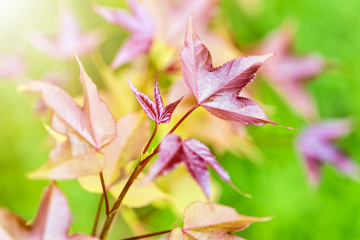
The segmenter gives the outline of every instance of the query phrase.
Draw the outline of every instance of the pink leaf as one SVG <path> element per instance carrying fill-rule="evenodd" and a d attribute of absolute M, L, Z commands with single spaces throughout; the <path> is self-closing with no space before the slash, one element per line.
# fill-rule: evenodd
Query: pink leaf
<path fill-rule="evenodd" d="M 39 50 L 55 58 L 65 60 L 72 59 L 75 52 L 81 56 L 87 55 L 95 50 L 101 39 L 99 32 L 95 31 L 85 34 L 81 32 L 78 21 L 72 12 L 68 11 L 62 11 L 59 18 L 60 25 L 58 35 L 54 38 L 46 36 L 34 30 L 29 32 L 29 38 L 32 44 Z"/>
<path fill-rule="evenodd" d="M 131 89 L 138 101 L 144 111 L 149 118 L 156 122 L 157 120 L 157 111 L 156 106 L 148 96 L 136 89 L 134 85 L 131 82 L 129 78 L 129 76 L 127 76 L 128 82 Z"/>
<path fill-rule="evenodd" d="M 159 122 L 162 123 L 169 123 L 171 119 L 171 117 L 174 111 L 180 102 L 182 101 L 183 97 L 182 97 L 176 101 L 172 103 L 171 103 L 165 107 L 161 115 Z"/>
<path fill-rule="evenodd" d="M 319 123 L 306 129 L 298 138 L 298 148 L 306 163 L 310 180 L 314 183 L 318 183 L 320 179 L 320 171 L 322 166 L 327 163 L 335 166 L 339 170 L 345 174 L 356 179 L 359 179 L 359 167 L 351 158 L 334 145 L 333 141 L 347 134 L 351 128 L 348 120 L 342 119 Z"/>
<path fill-rule="evenodd" d="M 157 112 L 157 116 L 161 116 L 161 114 L 164 110 L 163 99 L 162 99 L 158 84 L 158 78 L 160 73 L 158 73 L 155 79 L 154 94 L 154 100 Z"/>
<path fill-rule="evenodd" d="M 229 182 L 231 181 L 229 175 L 216 160 L 215 156 L 211 153 L 209 148 L 198 140 L 193 138 L 183 141 L 184 145 L 189 149 L 202 158 L 203 161 L 214 169 L 224 181 Z"/>
<path fill-rule="evenodd" d="M 202 202 L 192 202 L 185 210 L 183 216 L 183 227 L 179 228 L 179 227 L 173 229 L 168 240 L 206 239 L 211 240 L 219 239 L 224 240 L 245 240 L 244 238 L 231 234 L 234 232 L 241 231 L 248 227 L 251 223 L 259 221 L 266 221 L 270 218 L 257 218 L 238 214 L 235 209 L 225 206 L 209 202 L 204 203 Z"/>
<path fill-rule="evenodd" d="M 164 108 L 162 99 L 158 85 L 158 74 L 156 77 L 155 81 L 154 92 L 154 102 L 146 95 L 135 88 L 135 87 L 128 78 L 129 85 L 134 94 L 147 116 L 158 124 L 162 123 L 166 123 L 170 122 L 172 114 L 179 103 L 181 102 L 182 98 L 168 105 Z"/>
<path fill-rule="evenodd" d="M 71 223 L 71 213 L 67 201 L 65 197 L 58 188 L 55 184 L 51 184 L 51 186 L 47 188 L 43 194 L 42 201 L 39 207 L 38 212 L 33 224 L 32 234 L 41 238 L 42 239 L 52 239 L 67 236 Z"/>
<path fill-rule="evenodd" d="M 210 195 L 210 190 L 209 173 L 206 165 L 208 165 L 216 171 L 224 181 L 231 183 L 230 177 L 226 171 L 222 168 L 210 151 L 203 143 L 195 139 L 190 139 L 183 141 L 176 134 L 170 134 L 161 142 L 158 159 L 150 169 L 146 179 L 150 181 L 161 175 L 164 175 L 174 168 L 182 161 L 192 176 L 201 187 L 207 197 Z"/>
<path fill-rule="evenodd" d="M 142 3 L 152 16 L 156 24 L 156 30 L 159 38 L 177 49 L 182 48 L 182 36 L 184 36 L 186 24 L 189 15 L 193 13 L 196 25 L 201 32 L 208 32 L 207 29 L 208 25 L 216 10 L 217 6 L 218 0 L 195 0 L 197 1 L 189 0 L 178 1 L 164 0 L 144 0 Z"/>
<path fill-rule="evenodd" d="M 86 73 L 80 61 L 78 60 L 80 71 L 80 81 L 83 85 L 84 99 L 84 106 L 81 108 L 65 91 L 58 87 L 47 83 L 34 81 L 21 86 L 21 89 L 31 92 L 39 93 L 47 106 L 49 108 L 54 111 L 59 118 L 64 123 L 78 134 L 92 146 L 95 150 L 99 150 L 113 140 L 116 134 L 115 122 L 107 106 L 101 99 L 97 91 L 97 87 Z M 62 131 L 67 131 L 66 129 L 62 129 Z"/>
<path fill-rule="evenodd" d="M 27 225 L 24 220 L 4 209 L 0 209 L 0 238 L 3 240 L 19 240 L 38 239 L 49 240 L 53 239 L 66 240 L 97 240 L 98 238 L 80 234 L 69 236 L 68 235 L 71 223 L 71 213 L 66 199 L 64 195 L 54 183 L 52 183 L 44 192 L 40 206 L 36 217 L 32 226 Z"/>
<path fill-rule="evenodd" d="M 262 125 L 267 123 L 276 124 L 269 119 L 258 105 L 250 99 L 239 97 L 241 90 L 254 79 L 258 70 L 262 65 L 272 54 L 259 56 L 241 57 L 233 60 L 217 68 L 213 68 L 211 55 L 207 48 L 201 42 L 193 28 L 190 16 L 185 39 L 185 46 L 181 53 L 181 63 L 184 78 L 188 86 L 197 99 L 198 105 L 201 105 L 211 113 L 220 118 L 226 120 L 235 121 L 246 124 L 251 123 Z"/>
<path fill-rule="evenodd" d="M 158 160 L 153 164 L 149 171 L 147 175 L 147 182 L 149 182 L 161 175 L 165 175 L 171 170 L 177 166 L 181 161 L 181 156 L 179 156 L 179 151 L 181 151 L 181 141 L 180 137 L 175 134 L 171 134 L 167 136 L 166 136 L 162 142 L 161 143 L 160 147 Z"/>
<path fill-rule="evenodd" d="M 317 113 L 312 99 L 305 89 L 306 82 L 315 77 L 324 69 L 324 60 L 320 57 L 314 54 L 310 54 L 303 56 L 297 56 L 293 53 L 292 49 L 294 34 L 293 27 L 282 26 L 278 29 L 270 34 L 260 45 L 257 50 L 258 53 L 275 52 L 277 53 L 264 67 L 260 73 L 269 81 L 271 85 L 287 102 L 292 108 L 295 111 L 306 117 L 311 118 L 316 117 Z"/>
<path fill-rule="evenodd" d="M 81 62 L 77 57 L 78 62 L 80 70 L 80 81 L 83 87 L 84 101 L 83 110 L 87 116 L 90 121 L 91 130 L 96 144 L 96 148 L 99 149 L 105 145 L 109 143 L 114 139 L 116 131 L 115 121 L 107 105 L 103 101 L 100 97 L 96 86 L 91 79 L 87 74 Z"/>
<path fill-rule="evenodd" d="M 101 16 L 106 20 L 111 23 L 119 26 L 124 28 L 129 31 L 132 35 L 121 47 L 111 65 L 114 69 L 121 65 L 131 61 L 136 57 L 149 51 L 151 45 L 154 32 L 154 25 L 151 18 L 147 13 L 140 5 L 137 1 L 133 0 L 128 0 L 132 13 L 122 10 L 117 10 L 109 8 L 97 6 L 96 4 L 93 9 Z"/>
<path fill-rule="evenodd" d="M 6 53 L 0 53 L 0 78 L 15 78 L 24 77 L 26 71 L 27 65 L 23 57 L 19 55 L 13 55 Z"/>

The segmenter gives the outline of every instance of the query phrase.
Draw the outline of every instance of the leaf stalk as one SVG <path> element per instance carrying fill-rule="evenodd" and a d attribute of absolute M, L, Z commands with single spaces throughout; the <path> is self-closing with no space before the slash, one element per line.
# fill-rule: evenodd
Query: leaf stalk
<path fill-rule="evenodd" d="M 158 153 L 160 147 L 161 141 L 156 147 L 152 153 L 143 160 L 138 163 L 129 178 L 121 192 L 112 207 L 106 219 L 101 232 L 100 237 L 100 238 L 105 240 L 107 238 L 108 232 L 114 220 L 117 211 L 120 207 L 123 200 L 130 188 L 138 176 L 152 158 L 152 157 Z M 167 135 L 168 135 L 174 132 L 180 125 L 196 108 L 200 106 L 201 105 L 197 104 L 189 110 L 175 125 L 169 132 Z M 151 144 L 152 138 L 156 135 L 153 132 L 153 136 L 152 136 L 149 141 Z M 155 128 L 154 131 L 155 132 Z"/>

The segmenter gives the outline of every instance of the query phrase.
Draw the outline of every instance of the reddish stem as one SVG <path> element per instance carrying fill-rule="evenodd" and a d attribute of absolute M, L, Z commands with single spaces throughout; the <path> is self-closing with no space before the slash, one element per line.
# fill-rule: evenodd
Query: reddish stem
<path fill-rule="evenodd" d="M 159 232 L 143 235 L 137 236 L 123 239 L 120 240 L 134 240 L 143 238 L 155 236 L 164 234 L 169 233 L 173 230 L 166 230 L 164 231 Z"/>
<path fill-rule="evenodd" d="M 151 159 L 159 150 L 160 142 L 151 154 L 137 164 L 121 192 L 112 207 L 106 219 L 100 235 L 101 240 L 102 239 L 106 239 L 109 230 L 111 225 L 114 220 L 115 216 L 115 214 L 120 207 L 123 200 L 125 196 L 135 180 L 148 163 Z M 189 110 L 175 125 L 169 132 L 167 135 L 173 133 L 180 125 L 196 108 L 200 106 L 201 105 L 197 104 Z"/>
<path fill-rule="evenodd" d="M 98 206 L 96 214 L 95 220 L 92 231 L 92 236 L 96 236 L 96 232 L 100 216 L 101 208 L 104 198 L 104 195 L 101 195 L 101 196 Z"/>
<path fill-rule="evenodd" d="M 158 122 L 157 124 L 156 122 L 154 130 L 151 137 L 150 138 L 142 153 L 143 154 L 145 154 L 146 153 L 148 149 L 156 134 L 158 126 Z"/>
<path fill-rule="evenodd" d="M 100 175 L 101 184 L 103 192 L 104 200 L 105 198 L 106 214 L 108 217 L 109 213 L 109 204 L 108 200 L 106 187 L 104 179 L 103 174 L 101 171 L 99 175 Z"/>
<path fill-rule="evenodd" d="M 175 125 L 169 132 L 167 135 L 173 133 L 186 118 L 198 107 L 201 105 L 197 104 L 189 110 Z"/>

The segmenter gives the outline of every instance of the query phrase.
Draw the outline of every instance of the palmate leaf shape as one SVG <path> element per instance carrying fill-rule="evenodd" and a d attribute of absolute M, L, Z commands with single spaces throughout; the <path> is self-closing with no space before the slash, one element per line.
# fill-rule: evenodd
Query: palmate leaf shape
<path fill-rule="evenodd" d="M 340 171 L 356 180 L 359 180 L 359 167 L 353 159 L 352 159 L 341 150 L 335 146 L 333 141 L 342 137 L 349 133 L 351 129 L 349 119 L 341 119 L 339 120 L 325 121 L 312 126 L 303 131 L 303 132 L 298 138 L 298 148 L 305 161 L 308 171 L 309 179 L 313 184 L 318 184 L 320 179 L 320 171 L 322 166 L 327 163 L 333 165 Z"/>
<path fill-rule="evenodd" d="M 159 158 L 152 166 L 149 171 L 147 177 L 147 182 L 149 182 L 161 175 L 165 175 L 183 161 L 189 172 L 200 186 L 208 199 L 210 195 L 210 189 L 209 172 L 207 168 L 207 165 L 214 169 L 224 181 L 231 183 L 230 176 L 221 166 L 216 160 L 206 145 L 195 139 L 189 139 L 182 141 L 178 135 L 174 134 L 168 134 L 161 143 L 159 151 Z"/>
<path fill-rule="evenodd" d="M 171 119 L 171 117 L 175 109 L 180 102 L 181 102 L 182 98 L 181 98 L 174 102 L 164 107 L 163 101 L 161 96 L 158 84 L 158 80 L 159 74 L 158 74 L 155 79 L 154 94 L 154 102 L 146 95 L 135 88 L 135 87 L 131 82 L 128 76 L 127 75 L 129 85 L 131 89 L 138 101 L 141 106 L 148 117 L 158 124 L 163 123 L 169 123 Z"/>
<path fill-rule="evenodd" d="M 225 151 L 230 151 L 236 154 L 242 155 L 255 162 L 262 161 L 264 157 L 251 138 L 246 131 L 246 126 L 240 123 L 228 121 L 224 121 L 210 114 L 204 109 L 199 109 L 191 113 L 192 121 L 184 121 L 182 124 L 182 128 L 178 130 L 180 135 L 184 137 L 193 137 L 200 140 L 203 140 L 210 144 L 215 152 L 221 153 Z M 169 101 L 172 101 L 176 99 L 180 96 L 185 96 L 178 108 L 177 114 L 183 114 L 196 103 L 196 101 L 186 83 L 181 79 L 174 83 L 169 90 L 167 96 Z M 164 132 L 169 131 L 169 129 L 161 129 L 160 131 L 165 130 Z"/>
<path fill-rule="evenodd" d="M 76 51 L 79 56 L 84 56 L 89 54 L 95 50 L 102 38 L 101 34 L 97 31 L 93 31 L 85 34 L 80 30 L 79 23 L 74 14 L 74 13 L 68 10 L 65 10 L 60 13 L 59 20 L 59 29 L 56 38 L 45 36 L 41 33 L 35 30 L 30 30 L 28 36 L 30 41 L 35 48 L 44 53 L 54 58 L 62 60 L 67 60 L 72 59 L 75 51 Z"/>
<path fill-rule="evenodd" d="M 121 9 L 113 9 L 105 7 L 94 5 L 94 10 L 101 16 L 106 20 L 111 23 L 122 27 L 131 33 L 131 37 L 125 41 L 117 53 L 111 65 L 112 68 L 116 68 L 126 63 L 143 54 L 148 52 L 151 47 L 154 31 L 154 25 L 152 19 L 136 0 L 128 0 L 132 13 L 126 11 Z"/>
<path fill-rule="evenodd" d="M 183 219 L 183 227 L 179 228 L 179 227 L 173 229 L 168 240 L 193 240 L 197 239 L 218 240 L 244 240 L 244 238 L 230 234 L 242 230 L 248 227 L 251 223 L 261 221 L 266 221 L 270 218 L 259 218 L 241 215 L 237 213 L 235 209 L 225 206 L 209 202 L 205 203 L 203 202 L 194 202 L 185 209 Z"/>
<path fill-rule="evenodd" d="M 66 198 L 56 185 L 55 183 L 51 183 L 44 191 L 41 203 L 36 217 L 32 225 L 27 224 L 26 221 L 6 209 L 0 208 L 0 239 L 3 240 L 98 240 L 98 238 L 82 234 L 68 235 L 71 223 L 71 213 Z"/>
<path fill-rule="evenodd" d="M 185 81 L 197 100 L 198 105 L 202 106 L 208 111 L 215 116 L 225 120 L 234 121 L 246 124 L 251 123 L 261 125 L 269 123 L 276 124 L 266 116 L 262 109 L 251 99 L 239 96 L 240 91 L 255 78 L 257 71 L 262 65 L 272 54 L 259 56 L 239 57 L 217 68 L 212 67 L 212 59 L 209 51 L 202 43 L 193 28 L 191 17 L 190 16 L 185 37 L 185 46 L 181 53 L 181 63 L 183 75 Z"/>
<path fill-rule="evenodd" d="M 74 101 L 70 95 L 60 88 L 54 85 L 45 82 L 33 81 L 20 86 L 20 90 L 37 93 L 40 94 L 45 104 L 52 112 L 51 126 L 57 132 L 64 135 L 68 140 L 58 144 L 56 149 L 52 151 L 50 158 L 50 162 L 41 169 L 40 175 L 43 177 L 49 177 L 55 179 L 66 179 L 95 174 L 101 171 L 104 161 L 98 156 L 101 149 L 112 141 L 116 135 L 116 127 L 114 119 L 106 104 L 100 99 L 96 86 L 86 72 L 78 58 L 77 58 L 80 69 L 80 81 L 83 87 L 83 106 L 81 107 Z M 50 172 L 55 169 L 56 174 Z M 64 170 L 60 169 L 65 166 Z"/>

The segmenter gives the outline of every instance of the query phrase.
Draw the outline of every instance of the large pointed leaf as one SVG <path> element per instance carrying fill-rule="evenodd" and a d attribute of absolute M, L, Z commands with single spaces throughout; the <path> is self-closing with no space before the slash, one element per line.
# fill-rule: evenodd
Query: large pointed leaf
<path fill-rule="evenodd" d="M 213 203 L 194 202 L 188 206 L 184 212 L 183 220 L 184 224 L 182 228 L 175 228 L 171 233 L 169 240 L 178 240 L 182 239 L 184 240 L 203 239 L 214 240 L 218 239 L 227 240 L 244 240 L 244 238 L 231 234 L 234 232 L 240 231 L 248 227 L 253 222 L 270 220 L 267 218 L 259 218 L 241 215 L 236 212 L 235 209 L 225 206 Z"/>
<path fill-rule="evenodd" d="M 183 141 L 176 134 L 170 134 L 161 142 L 159 153 L 159 158 L 150 169 L 147 177 L 147 181 L 150 181 L 161 175 L 164 175 L 177 166 L 180 162 L 184 162 L 185 165 L 189 172 L 201 187 L 207 197 L 210 197 L 210 190 L 209 173 L 207 168 L 207 164 L 216 171 L 224 181 L 231 183 L 230 177 L 226 171 L 222 168 L 210 151 L 209 148 L 199 141 L 195 139 L 190 139 Z"/>
<path fill-rule="evenodd" d="M 11 213 L 5 209 L 0 209 L 0 239 L 5 240 L 27 240 L 31 239 L 52 240 L 56 239 L 57 240 L 96 240 L 98 238 L 81 234 L 77 234 L 70 236 L 68 234 L 71 223 L 71 213 L 66 198 L 55 184 L 53 182 L 44 192 L 41 203 L 39 207 L 38 212 L 33 224 L 31 226 L 27 224 L 19 217 Z"/>
<path fill-rule="evenodd" d="M 35 81 L 25 84 L 19 88 L 23 90 L 40 94 L 45 103 L 70 129 L 78 134 L 92 146 L 95 150 L 99 150 L 103 147 L 111 142 L 114 138 L 116 133 L 115 122 L 106 104 L 100 99 L 96 86 L 92 81 L 85 71 L 79 59 L 78 60 L 80 71 L 80 82 L 82 83 L 84 95 L 83 106 L 82 108 L 74 101 L 70 95 L 60 88 L 54 85 L 42 82 Z"/>
<path fill-rule="evenodd" d="M 217 68 L 212 67 L 212 59 L 210 53 L 198 37 L 193 28 L 190 16 L 185 39 L 185 46 L 181 53 L 181 62 L 184 79 L 196 98 L 199 105 L 201 105 L 211 113 L 221 119 L 240 122 L 245 124 L 252 123 L 260 125 L 268 123 L 276 124 L 268 118 L 260 107 L 256 103 L 249 99 L 242 97 L 238 97 L 241 90 L 254 79 L 258 70 L 262 65 L 272 54 L 259 56 L 241 57 L 233 60 Z"/>

